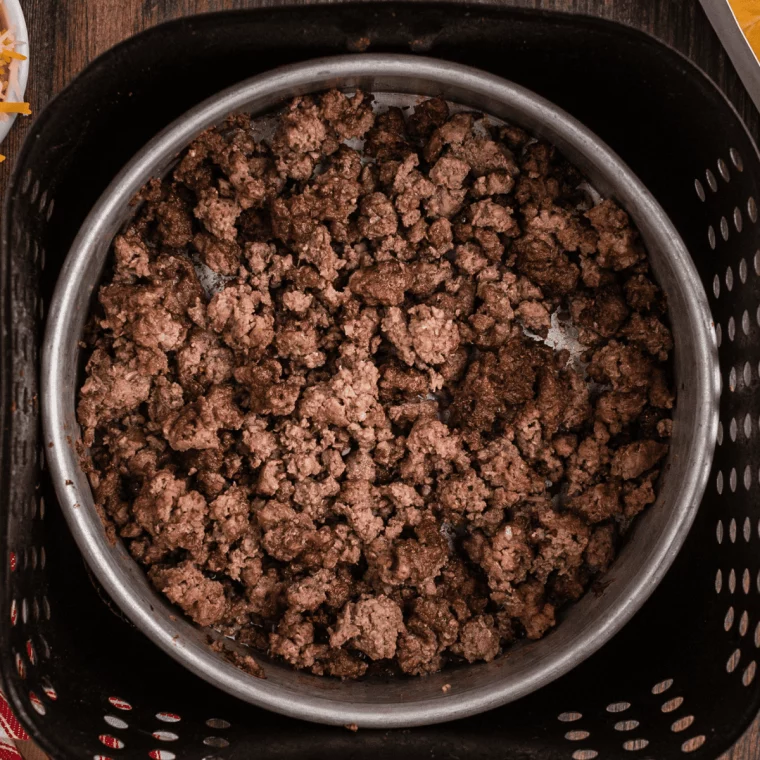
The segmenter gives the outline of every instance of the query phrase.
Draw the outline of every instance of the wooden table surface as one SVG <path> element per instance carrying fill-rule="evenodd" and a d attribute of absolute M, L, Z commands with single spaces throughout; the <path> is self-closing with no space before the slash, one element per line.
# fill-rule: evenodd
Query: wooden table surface
<path fill-rule="evenodd" d="M 161 22 L 196 13 L 278 4 L 278 0 L 21 0 L 28 25 L 32 55 L 27 98 L 36 113 L 94 58 L 125 38 Z M 644 30 L 683 52 L 709 74 L 731 99 L 757 141 L 760 136 L 760 117 L 751 102 L 696 0 L 505 0 L 504 5 L 581 13 L 621 22 Z M 34 117 L 19 119 L 1 149 L 9 158 L 0 168 L 0 201 L 3 196 L 15 158 Z M 760 760 L 760 715 L 739 742 L 720 760 Z M 314 0 L 298 0 L 304 5 Z"/>

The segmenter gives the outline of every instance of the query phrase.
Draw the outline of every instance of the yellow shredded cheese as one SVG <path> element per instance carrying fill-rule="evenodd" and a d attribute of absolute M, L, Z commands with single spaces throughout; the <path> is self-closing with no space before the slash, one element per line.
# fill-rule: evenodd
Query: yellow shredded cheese
<path fill-rule="evenodd" d="M 757 56 L 760 56 L 760 2 L 757 0 L 731 0 L 730 5 L 733 11 L 734 15 L 748 42 Z"/>
<path fill-rule="evenodd" d="M 0 113 L 16 113 L 26 115 L 31 115 L 30 103 L 26 102 L 0 101 Z"/>
<path fill-rule="evenodd" d="M 26 56 L 15 50 L 16 41 L 12 32 L 8 29 L 0 30 L 0 120 L 8 119 L 7 114 L 31 115 L 29 103 L 20 101 L 18 97 L 19 93 L 17 62 L 26 60 Z"/>

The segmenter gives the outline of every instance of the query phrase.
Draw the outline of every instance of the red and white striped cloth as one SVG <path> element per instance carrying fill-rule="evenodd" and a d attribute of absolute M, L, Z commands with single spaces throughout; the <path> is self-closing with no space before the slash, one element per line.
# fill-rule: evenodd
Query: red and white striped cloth
<path fill-rule="evenodd" d="M 23 760 L 23 756 L 16 747 L 15 741 L 28 741 L 29 737 L 20 724 L 12 712 L 8 703 L 4 695 L 0 691 L 0 760 Z"/>

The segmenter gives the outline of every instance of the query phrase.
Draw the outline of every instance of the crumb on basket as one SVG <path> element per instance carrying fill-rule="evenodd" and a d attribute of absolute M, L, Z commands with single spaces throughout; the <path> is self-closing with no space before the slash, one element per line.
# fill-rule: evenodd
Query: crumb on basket
<path fill-rule="evenodd" d="M 351 723 L 349 724 L 345 724 L 344 727 L 345 728 L 350 731 L 354 732 L 354 733 L 358 731 L 359 726 L 355 723 Z"/>
<path fill-rule="evenodd" d="M 442 692 L 447 693 L 451 690 L 451 684 L 447 684 L 449 683 L 445 684 L 441 687 Z"/>

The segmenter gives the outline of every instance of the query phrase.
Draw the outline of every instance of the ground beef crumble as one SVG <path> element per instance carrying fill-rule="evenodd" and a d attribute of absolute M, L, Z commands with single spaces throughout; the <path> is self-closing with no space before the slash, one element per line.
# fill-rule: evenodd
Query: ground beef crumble
<path fill-rule="evenodd" d="M 626 213 L 610 199 L 594 204 L 583 189 L 583 177 L 552 147 L 513 127 L 494 127 L 477 114 L 452 113 L 441 99 L 426 100 L 409 113 L 373 108 L 371 95 L 333 92 L 296 98 L 283 110 L 272 140 L 255 140 L 249 117 L 240 114 L 195 139 L 171 174 L 144 187 L 135 219 L 114 241 L 112 262 L 87 332 L 90 353 L 78 408 L 96 503 L 160 592 L 202 626 L 210 626 L 251 649 L 320 675 L 354 679 L 381 666 L 415 676 L 435 672 L 450 662 L 491 661 L 519 638 L 538 639 L 554 626 L 561 606 L 578 598 L 609 568 L 631 519 L 654 500 L 672 429 L 671 338 L 664 296 L 650 275 L 645 250 Z M 584 351 L 574 357 L 551 341 L 554 329 L 572 322 Z M 247 655 L 239 665 L 261 676 L 258 664 Z"/>

